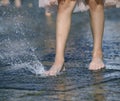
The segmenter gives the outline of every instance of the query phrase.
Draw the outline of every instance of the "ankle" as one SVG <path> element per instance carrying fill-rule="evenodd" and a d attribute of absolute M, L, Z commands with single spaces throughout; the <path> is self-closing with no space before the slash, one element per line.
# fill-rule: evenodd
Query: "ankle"
<path fill-rule="evenodd" d="M 55 60 L 54 64 L 62 65 L 64 62 L 64 58 L 55 58 Z"/>
<path fill-rule="evenodd" d="M 93 51 L 92 55 L 94 59 L 95 58 L 103 58 L 103 52 L 101 51 Z"/>

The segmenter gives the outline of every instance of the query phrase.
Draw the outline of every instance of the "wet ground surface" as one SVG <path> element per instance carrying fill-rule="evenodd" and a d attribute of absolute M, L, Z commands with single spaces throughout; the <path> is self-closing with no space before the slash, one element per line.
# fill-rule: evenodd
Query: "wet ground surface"
<path fill-rule="evenodd" d="M 113 8 L 105 9 L 105 28 L 103 44 L 104 59 L 106 66 L 105 70 L 93 72 L 88 70 L 88 65 L 91 59 L 92 43 L 92 39 L 91 32 L 89 24 L 89 16 L 88 12 L 79 13 L 73 14 L 71 30 L 65 53 L 65 59 L 66 71 L 62 73 L 56 77 L 42 77 L 39 75 L 35 75 L 42 72 L 44 68 L 41 63 L 48 69 L 52 64 L 54 60 L 55 52 L 55 22 L 56 14 L 50 17 L 44 17 L 44 10 L 38 8 L 36 3 L 31 0 L 23 2 L 23 8 L 17 9 L 11 5 L 7 7 L 0 7 L 0 101 L 119 101 L 120 97 L 120 12 L 119 14 L 120 9 Z"/>

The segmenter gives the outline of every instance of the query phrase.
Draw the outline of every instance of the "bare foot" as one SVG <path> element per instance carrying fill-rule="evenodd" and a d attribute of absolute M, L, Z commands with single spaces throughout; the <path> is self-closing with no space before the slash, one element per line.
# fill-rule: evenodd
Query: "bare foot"
<path fill-rule="evenodd" d="M 46 76 L 55 76 L 61 72 L 61 71 L 65 71 L 65 69 L 64 62 L 60 62 L 58 63 L 54 63 L 52 67 L 47 71 L 45 73 Z"/>
<path fill-rule="evenodd" d="M 101 57 L 93 57 L 93 58 L 89 66 L 89 69 L 92 70 L 97 70 L 101 69 L 105 67 L 103 60 Z"/>

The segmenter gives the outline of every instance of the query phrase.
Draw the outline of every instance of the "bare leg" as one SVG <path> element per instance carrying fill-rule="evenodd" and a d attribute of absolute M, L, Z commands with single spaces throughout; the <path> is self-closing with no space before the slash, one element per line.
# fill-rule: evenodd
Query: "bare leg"
<path fill-rule="evenodd" d="M 103 60 L 102 47 L 102 42 L 104 27 L 104 9 L 103 0 L 88 0 L 88 3 L 90 7 L 91 23 L 92 30 L 93 34 L 94 47 L 93 48 L 93 52 L 92 56 L 93 54 L 92 60 L 89 66 L 89 69 L 92 70 L 97 70 L 103 68 L 104 68 L 105 64 L 104 66 Z"/>
<path fill-rule="evenodd" d="M 58 0 L 59 4 L 58 9 L 57 21 L 56 26 L 57 26 L 56 33 L 56 52 L 55 61 L 53 65 L 50 70 L 45 73 L 48 75 L 55 75 L 59 72 L 60 72 L 64 63 L 64 52 L 67 39 L 70 28 L 71 22 L 71 15 L 74 7 L 76 3 L 76 1 L 66 0 L 65 0 L 64 4 L 63 2 L 60 2 L 60 0 Z"/>
<path fill-rule="evenodd" d="M 50 9 L 51 5 L 46 5 L 45 8 L 45 15 L 47 16 L 51 16 L 52 15 Z"/>
<path fill-rule="evenodd" d="M 15 5 L 17 8 L 21 7 L 21 0 L 15 0 Z"/>

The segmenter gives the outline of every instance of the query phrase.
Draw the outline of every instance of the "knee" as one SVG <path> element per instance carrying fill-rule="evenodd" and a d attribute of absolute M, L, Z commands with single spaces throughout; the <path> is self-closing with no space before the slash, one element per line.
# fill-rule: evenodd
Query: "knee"
<path fill-rule="evenodd" d="M 87 0 L 87 2 L 90 8 L 90 10 L 94 11 L 103 9 L 104 7 L 104 2 L 103 1 L 105 0 Z"/>
<path fill-rule="evenodd" d="M 73 3 L 76 1 L 71 1 L 69 0 L 67 1 L 68 0 L 59 2 L 58 11 L 60 13 L 68 13 L 66 14 L 72 13 L 73 9 L 75 4 Z"/>

